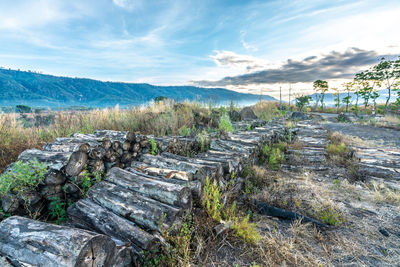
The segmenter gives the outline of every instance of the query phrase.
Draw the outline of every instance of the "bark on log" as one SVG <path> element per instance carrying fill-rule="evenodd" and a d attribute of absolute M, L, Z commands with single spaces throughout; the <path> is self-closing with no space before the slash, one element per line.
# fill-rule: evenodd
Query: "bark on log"
<path fill-rule="evenodd" d="M 174 169 L 165 168 L 163 167 L 159 167 L 156 165 L 149 164 L 137 161 L 132 161 L 131 163 L 131 167 L 140 171 L 148 174 L 154 176 L 161 176 L 167 179 L 176 179 L 184 181 L 189 181 L 196 180 L 196 176 L 192 173 L 187 172 Z"/>
<path fill-rule="evenodd" d="M 152 235 L 144 231 L 132 222 L 124 218 L 117 215 L 111 211 L 102 207 L 88 199 L 82 199 L 69 207 L 67 211 L 71 222 L 74 226 L 85 229 L 94 231 L 111 237 L 115 241 L 117 245 L 128 245 L 133 242 L 134 248 L 138 253 L 143 250 L 150 250 L 154 248 L 158 240 Z"/>
<path fill-rule="evenodd" d="M 126 170 L 137 175 L 146 177 L 147 178 L 175 184 L 183 186 L 186 186 L 190 188 L 192 193 L 192 196 L 197 198 L 201 195 L 202 185 L 200 181 L 192 181 L 184 180 L 179 178 L 171 177 L 166 177 L 166 175 L 154 175 L 150 172 L 145 169 L 141 168 L 143 169 L 137 168 L 129 167 L 124 170 Z M 134 161 L 133 164 L 138 163 L 142 164 L 143 163 Z"/>
<path fill-rule="evenodd" d="M 220 162 L 215 162 L 199 158 L 190 158 L 178 155 L 173 154 L 168 152 L 165 152 L 161 153 L 161 156 L 165 158 L 174 159 L 179 161 L 191 163 L 191 164 L 202 165 L 206 167 L 210 173 L 215 173 L 217 178 L 218 177 L 223 177 L 224 173 L 224 170 Z"/>
<path fill-rule="evenodd" d="M 87 154 L 83 152 L 77 151 L 78 152 L 73 152 L 65 169 L 65 171 L 68 175 L 73 176 L 75 176 L 79 174 L 84 168 L 86 164 L 88 159 L 88 155 Z"/>
<path fill-rule="evenodd" d="M 191 208 L 192 204 L 192 198 L 190 189 L 181 185 L 166 182 L 162 182 L 158 180 L 150 179 L 142 175 L 138 175 L 122 169 L 118 168 L 112 168 L 108 173 L 105 180 L 112 183 L 131 190 L 136 192 L 144 194 L 154 199 L 164 203 L 180 207 L 186 209 Z"/>
<path fill-rule="evenodd" d="M 29 149 L 31 150 L 26 150 L 21 153 L 18 158 L 18 160 L 25 162 L 29 161 L 35 158 L 40 162 L 46 164 L 49 170 L 52 170 L 59 171 L 68 164 L 69 161 L 72 154 L 71 152 L 55 152 L 43 151 L 36 149 Z"/>
<path fill-rule="evenodd" d="M 13 216 L 5 220 L 0 223 L 0 253 L 6 256 L 14 263 L 23 266 L 29 265 L 38 266 L 110 266 L 110 261 L 115 248 L 115 243 L 107 236 L 83 230 L 49 224 L 17 216 Z"/>
<path fill-rule="evenodd" d="M 147 229 L 160 231 L 160 223 L 166 229 L 170 228 L 174 222 L 178 222 L 180 216 L 182 212 L 178 209 L 141 195 L 137 193 L 105 181 L 103 181 L 90 188 L 87 194 L 88 198 L 94 201 L 100 205 L 132 221 L 138 225 Z"/>
<path fill-rule="evenodd" d="M 163 168 L 181 171 L 187 172 L 193 174 L 193 178 L 202 180 L 207 176 L 211 177 L 215 177 L 216 172 L 204 165 L 185 162 L 179 161 L 174 159 L 166 158 L 159 156 L 154 156 L 150 154 L 143 154 L 140 158 L 143 162 L 151 165 L 158 166 L 161 168 Z"/>

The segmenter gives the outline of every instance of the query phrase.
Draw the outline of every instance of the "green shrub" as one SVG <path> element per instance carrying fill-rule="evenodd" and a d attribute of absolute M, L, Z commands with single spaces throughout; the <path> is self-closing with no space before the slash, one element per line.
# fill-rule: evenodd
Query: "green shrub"
<path fill-rule="evenodd" d="M 209 216 L 218 222 L 220 222 L 223 220 L 227 222 L 231 222 L 230 228 L 233 232 L 235 236 L 241 238 L 245 241 L 251 243 L 256 243 L 260 239 L 260 235 L 256 230 L 256 225 L 252 223 L 249 223 L 249 215 L 245 216 L 246 217 L 241 216 L 237 213 L 236 202 L 235 202 L 230 206 L 225 207 L 222 200 L 222 192 L 215 179 L 212 184 L 207 176 L 203 190 L 203 199 L 202 203 L 206 210 Z"/>
<path fill-rule="evenodd" d="M 264 145 L 261 150 L 260 161 L 265 164 L 268 164 L 269 167 L 274 170 L 279 170 L 280 166 L 285 160 L 284 153 L 282 152 L 286 149 L 286 144 L 284 143 L 278 143 L 276 144 L 275 144 L 271 147 L 267 144 Z"/>
<path fill-rule="evenodd" d="M 59 198 L 55 197 L 51 199 L 51 201 L 49 207 L 51 217 L 56 220 L 55 223 L 57 224 L 61 224 L 67 221 L 68 217 L 67 216 L 66 207 L 73 203 L 70 202 L 69 205 Z"/>
<path fill-rule="evenodd" d="M 151 148 L 151 150 L 150 151 L 152 155 L 154 155 L 158 154 L 159 150 L 158 149 L 157 144 L 153 138 L 152 137 L 149 141 Z"/>
<path fill-rule="evenodd" d="M 205 183 L 203 189 L 203 198 L 202 203 L 206 210 L 209 216 L 218 222 L 222 220 L 222 215 L 221 215 L 223 207 L 224 207 L 223 203 L 221 202 L 221 198 L 222 194 L 216 180 L 215 179 L 212 183 L 208 177 L 206 177 Z"/>
<path fill-rule="evenodd" d="M 232 125 L 231 121 L 229 117 L 225 112 L 221 117 L 220 119 L 219 126 L 219 131 L 222 133 L 233 132 L 234 130 L 233 126 Z"/>
<path fill-rule="evenodd" d="M 339 143 L 341 144 L 329 144 L 327 147 L 327 151 L 329 155 L 333 155 L 342 156 L 347 152 L 348 152 L 348 148 L 347 147 L 344 143 Z"/>
<path fill-rule="evenodd" d="M 46 164 L 38 162 L 36 158 L 27 162 L 18 161 L 14 163 L 10 171 L 3 173 L 0 177 L 0 196 L 6 195 L 9 193 L 20 193 L 30 189 L 36 188 L 44 179 L 47 172 L 47 168 Z"/>
<path fill-rule="evenodd" d="M 179 129 L 179 135 L 182 136 L 190 136 L 192 132 L 191 128 L 189 128 L 185 125 Z"/>
<path fill-rule="evenodd" d="M 345 220 L 343 216 L 340 212 L 335 209 L 331 207 L 324 207 L 326 208 L 321 208 L 318 212 L 318 218 L 323 222 L 329 225 L 338 225 L 344 222 L 345 222 Z"/>

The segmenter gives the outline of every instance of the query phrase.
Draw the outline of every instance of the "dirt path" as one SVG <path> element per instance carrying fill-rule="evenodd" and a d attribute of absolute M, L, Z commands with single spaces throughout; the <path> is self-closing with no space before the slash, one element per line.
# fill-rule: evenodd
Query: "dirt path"
<path fill-rule="evenodd" d="M 342 134 L 350 136 L 357 137 L 367 142 L 372 146 L 386 146 L 395 147 L 400 149 L 400 131 L 392 129 L 377 127 L 366 125 L 355 124 L 347 123 L 338 123 L 328 122 L 321 125 L 331 131 L 336 131 Z"/>

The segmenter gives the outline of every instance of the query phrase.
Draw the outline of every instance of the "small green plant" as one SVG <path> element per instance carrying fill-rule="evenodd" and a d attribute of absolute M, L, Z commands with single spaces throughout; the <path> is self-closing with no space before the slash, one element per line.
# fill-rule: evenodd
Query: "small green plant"
<path fill-rule="evenodd" d="M 80 175 L 81 184 L 81 188 L 84 196 L 87 192 L 89 190 L 92 185 L 92 183 L 89 171 L 88 171 L 85 169 Z"/>
<path fill-rule="evenodd" d="M 0 214 L 3 214 L 4 218 L 7 218 L 11 216 L 11 214 L 7 212 L 3 212 L 5 211 L 0 207 Z"/>
<path fill-rule="evenodd" d="M 323 222 L 329 225 L 338 225 L 344 222 L 345 222 L 345 218 L 343 217 L 342 213 L 331 207 L 322 207 L 318 212 L 318 218 Z"/>
<path fill-rule="evenodd" d="M 179 135 L 182 136 L 190 136 L 192 132 L 191 128 L 189 128 L 185 125 L 179 129 Z"/>
<path fill-rule="evenodd" d="M 0 177 L 0 196 L 8 195 L 6 194 L 10 193 L 14 193 L 18 194 L 30 189 L 36 188 L 44 179 L 47 172 L 47 168 L 46 164 L 38 162 L 36 158 L 27 162 L 18 161 L 14 163 L 10 170 L 4 173 Z"/>
<path fill-rule="evenodd" d="M 231 222 L 231 229 L 236 237 L 242 238 L 245 241 L 251 243 L 257 243 L 260 238 L 259 234 L 256 230 L 256 225 L 252 223 L 249 223 L 249 215 L 244 217 L 237 214 L 236 203 L 237 202 L 233 202 L 231 206 L 225 206 L 222 201 L 222 195 L 221 190 L 216 181 L 211 182 L 207 176 L 203 190 L 203 199 L 202 203 L 206 210 L 209 216 L 218 222 L 220 222 L 223 220 Z"/>
<path fill-rule="evenodd" d="M 66 202 L 60 199 L 60 198 L 55 197 L 51 199 L 51 201 L 49 207 L 51 217 L 56 220 L 55 223 L 57 224 L 61 224 L 67 221 L 67 211 L 66 213 L 67 204 Z M 69 204 L 68 206 L 73 203 L 68 203 Z"/>
<path fill-rule="evenodd" d="M 336 187 L 340 187 L 340 181 L 341 180 L 335 179 L 334 178 L 333 183 Z"/>
<path fill-rule="evenodd" d="M 205 184 L 203 190 L 203 198 L 202 203 L 206 210 L 209 216 L 218 222 L 222 220 L 221 214 L 223 209 L 224 205 L 221 200 L 222 193 L 215 179 L 212 183 L 208 177 L 206 177 Z"/>
<path fill-rule="evenodd" d="M 223 133 L 233 132 L 234 130 L 233 126 L 232 125 L 231 121 L 229 117 L 225 112 L 220 118 L 219 127 L 218 127 L 220 132 Z"/>
<path fill-rule="evenodd" d="M 159 150 L 158 149 L 157 144 L 153 138 L 152 137 L 149 141 L 151 148 L 151 150 L 150 151 L 152 155 L 154 155 L 158 154 Z"/>
<path fill-rule="evenodd" d="M 341 156 L 345 155 L 346 152 L 348 152 L 348 148 L 347 147 L 344 143 L 336 144 L 335 144 L 332 143 L 327 146 L 327 151 L 330 156 L 334 155 Z"/>
<path fill-rule="evenodd" d="M 272 146 L 272 147 L 267 144 L 264 145 L 261 150 L 260 160 L 265 164 L 269 164 L 267 165 L 273 170 L 279 170 L 280 166 L 285 160 L 284 153 L 282 152 L 286 149 L 286 144 L 284 143 L 277 143 Z"/>

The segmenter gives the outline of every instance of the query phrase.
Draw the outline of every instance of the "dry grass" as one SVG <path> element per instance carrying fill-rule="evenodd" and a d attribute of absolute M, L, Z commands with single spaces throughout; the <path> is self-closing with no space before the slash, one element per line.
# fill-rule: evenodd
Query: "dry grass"
<path fill-rule="evenodd" d="M 278 109 L 279 107 L 279 102 L 269 101 L 260 101 L 253 106 L 253 110 L 256 115 L 260 118 L 264 120 L 271 120 L 276 117 L 280 116 L 284 113 Z"/>
<path fill-rule="evenodd" d="M 180 129 L 185 126 L 191 129 L 195 122 L 195 113 L 200 114 L 207 118 L 208 110 L 195 102 L 188 102 L 176 104 L 172 102 L 161 102 L 150 106 L 135 107 L 131 109 L 121 110 L 117 107 L 110 109 L 95 110 L 87 112 L 77 112 L 67 113 L 59 112 L 55 114 L 55 120 L 53 124 L 43 127 L 35 127 L 25 128 L 22 123 L 18 118 L 18 114 L 0 114 L 0 172 L 10 163 L 14 161 L 23 150 L 30 148 L 40 148 L 45 142 L 49 142 L 58 137 L 65 137 L 77 132 L 86 133 L 91 133 L 97 129 L 103 129 L 139 132 L 143 134 L 165 135 L 172 134 L 178 134 Z"/>
<path fill-rule="evenodd" d="M 375 201 L 379 203 L 389 203 L 398 206 L 400 206 L 400 192 L 389 188 L 383 183 L 378 183 L 374 181 L 370 184 L 372 184 L 372 193 Z"/>

